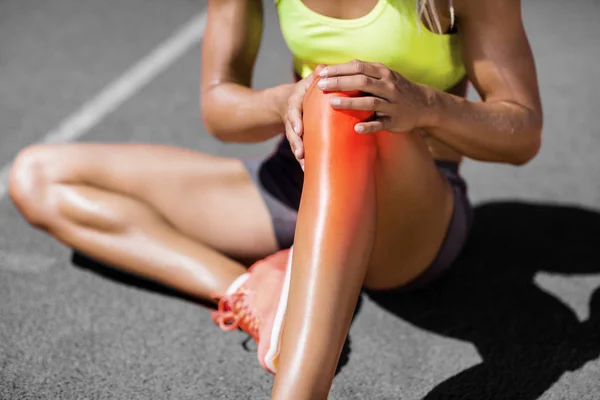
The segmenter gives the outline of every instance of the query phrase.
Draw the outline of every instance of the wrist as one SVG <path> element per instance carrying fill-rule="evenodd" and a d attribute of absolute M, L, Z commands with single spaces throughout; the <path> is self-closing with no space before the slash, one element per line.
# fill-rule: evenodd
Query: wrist
<path fill-rule="evenodd" d="M 419 128 L 433 128 L 438 126 L 440 110 L 437 99 L 439 93 L 434 89 L 425 85 L 420 85 L 420 89 L 423 95 L 423 106 L 421 111 L 421 115 L 419 116 L 418 125 Z"/>
<path fill-rule="evenodd" d="M 270 88 L 264 89 L 263 92 L 264 104 L 271 110 L 279 115 L 283 122 L 287 109 L 288 100 L 292 92 L 294 84 L 283 84 Z"/>

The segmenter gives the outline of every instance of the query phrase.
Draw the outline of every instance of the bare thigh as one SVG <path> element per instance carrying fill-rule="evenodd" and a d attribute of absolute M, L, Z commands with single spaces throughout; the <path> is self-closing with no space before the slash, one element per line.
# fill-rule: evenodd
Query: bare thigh
<path fill-rule="evenodd" d="M 45 174 L 50 181 L 59 184 L 85 185 L 130 197 L 150 206 L 178 231 L 191 238 L 229 256 L 252 259 L 263 257 L 276 251 L 277 247 L 270 216 L 262 199 L 240 160 L 210 155 L 170 146 L 147 144 L 70 144 L 66 145 L 42 145 L 42 152 L 51 160 L 44 160 Z M 41 149 L 32 148 L 34 152 Z"/>
<path fill-rule="evenodd" d="M 418 276 L 429 266 L 437 254 L 444 240 L 452 215 L 453 197 L 450 185 L 437 168 L 427 146 L 418 134 L 399 134 L 379 133 L 377 138 L 378 156 L 376 171 L 378 219 L 376 237 L 370 265 L 365 280 L 365 286 L 375 289 L 385 289 L 404 285 Z"/>

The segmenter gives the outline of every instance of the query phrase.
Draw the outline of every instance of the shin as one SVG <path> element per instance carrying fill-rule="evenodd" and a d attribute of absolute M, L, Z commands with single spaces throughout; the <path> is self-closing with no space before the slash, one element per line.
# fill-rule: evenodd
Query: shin
<path fill-rule="evenodd" d="M 369 261 L 375 237 L 377 208 L 374 168 L 377 154 L 377 147 L 374 135 L 361 135 L 354 132 L 355 124 L 368 118 L 370 113 L 334 110 L 328 103 L 331 96 L 352 96 L 354 93 L 324 93 L 313 85 L 305 97 L 304 112 L 305 178 L 296 231 L 289 296 L 277 376 L 273 393 L 275 398 L 285 397 L 290 393 L 295 393 L 295 398 L 326 398 L 331 384 L 343 344 L 347 334 Z"/>

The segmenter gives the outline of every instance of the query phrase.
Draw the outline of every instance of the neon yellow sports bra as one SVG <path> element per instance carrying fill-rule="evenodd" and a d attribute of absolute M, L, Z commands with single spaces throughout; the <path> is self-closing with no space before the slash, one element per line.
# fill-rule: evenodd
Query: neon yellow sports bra
<path fill-rule="evenodd" d="M 417 12 L 415 0 L 379 0 L 375 7 L 363 17 L 348 20 L 329 17 L 313 11 L 300 0 L 275 0 L 278 10 L 282 34 L 293 55 L 295 71 L 302 77 L 309 75 L 317 65 L 345 63 L 354 59 L 371 62 L 379 62 L 400 73 L 409 80 L 441 90 L 447 90 L 459 82 L 465 76 L 465 70 L 460 57 L 456 35 L 439 35 L 431 32 L 422 24 Z"/>

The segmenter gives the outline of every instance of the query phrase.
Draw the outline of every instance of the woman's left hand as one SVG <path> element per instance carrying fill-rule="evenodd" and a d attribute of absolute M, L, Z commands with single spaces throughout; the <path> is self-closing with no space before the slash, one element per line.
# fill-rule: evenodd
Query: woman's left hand
<path fill-rule="evenodd" d="M 325 91 L 348 91 L 357 90 L 363 92 L 366 96 L 349 98 L 335 97 L 331 99 L 331 106 L 337 109 L 366 110 L 375 112 L 375 118 L 370 121 L 357 124 L 354 129 L 359 133 L 372 133 L 384 130 L 397 133 L 406 132 L 426 126 L 431 116 L 431 112 L 428 106 L 427 91 L 426 87 L 412 82 L 381 64 L 355 60 L 348 63 L 330 66 L 323 69 L 320 73 L 321 78 L 317 86 Z"/>

